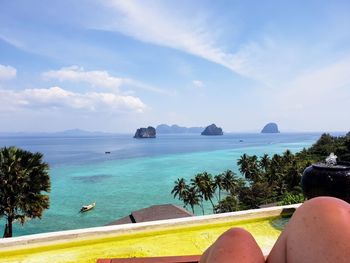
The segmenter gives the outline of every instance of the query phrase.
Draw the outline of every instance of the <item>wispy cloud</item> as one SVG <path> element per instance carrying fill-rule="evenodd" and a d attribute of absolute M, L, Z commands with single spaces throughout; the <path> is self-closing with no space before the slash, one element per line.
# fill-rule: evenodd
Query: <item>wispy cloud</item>
<path fill-rule="evenodd" d="M 289 67 L 281 67 L 282 64 L 294 63 L 293 50 L 288 46 L 281 46 L 273 40 L 273 38 L 263 34 L 249 41 L 230 46 L 239 46 L 234 50 L 229 51 L 223 47 L 228 44 L 222 45 L 216 35 L 217 29 L 212 26 L 208 20 L 190 18 L 178 12 L 171 12 L 170 8 L 157 1 L 136 1 L 110 0 L 108 3 L 117 14 L 111 18 L 109 22 L 104 24 L 100 28 L 119 32 L 144 42 L 152 43 L 158 45 L 173 48 L 204 59 L 223 66 L 241 76 L 259 81 L 266 85 L 275 84 L 274 80 L 277 75 L 284 76 L 290 74 Z"/>
<path fill-rule="evenodd" d="M 192 83 L 195 88 L 200 89 L 204 87 L 204 83 L 202 81 L 198 80 L 193 80 Z"/>
<path fill-rule="evenodd" d="M 346 57 L 326 66 L 315 69 L 300 75 L 283 88 L 283 92 L 279 92 L 281 98 L 283 98 L 285 105 L 289 105 L 293 102 L 295 102 L 298 108 L 310 107 L 312 105 L 318 104 L 315 109 L 319 110 L 322 112 L 329 109 L 326 108 L 338 108 L 337 101 L 342 100 L 345 98 L 349 98 L 350 80 L 350 76 L 349 72 L 350 66 L 350 57 Z M 321 107 L 323 103 L 325 107 Z M 338 106 L 343 107 L 343 104 Z M 285 102 L 289 101 L 289 103 Z"/>
<path fill-rule="evenodd" d="M 125 111 L 142 112 L 146 109 L 146 105 L 137 97 L 119 95 L 111 93 L 101 93 L 95 92 L 79 93 L 73 92 L 57 87 L 53 87 L 45 89 L 27 89 L 20 91 L 4 90 L 0 90 L 0 111 L 16 111 L 20 108 L 39 109 L 49 109 L 76 110 L 93 112 L 116 111 Z"/>
<path fill-rule="evenodd" d="M 259 81 L 270 86 L 276 84 L 278 79 L 284 79 L 296 70 L 302 63 L 295 63 L 295 58 L 299 56 L 305 58 L 305 52 L 296 54 L 296 50 L 291 43 L 286 44 L 265 33 L 256 34 L 253 38 L 242 40 L 229 44 L 217 37 L 218 28 L 213 26 L 212 22 L 206 14 L 207 10 L 197 9 L 190 18 L 184 10 L 186 5 L 175 4 L 181 11 L 174 12 L 173 7 L 161 1 L 109 0 L 102 3 L 97 1 L 92 5 L 101 9 L 102 15 L 98 15 L 85 10 L 83 16 L 91 19 L 80 19 L 79 24 L 89 28 L 116 31 L 141 41 L 171 48 L 196 56 L 220 65 L 242 76 Z M 29 33 L 17 29 L 16 33 L 4 32 L 0 38 L 7 33 L 5 39 L 16 46 L 28 51 L 55 57 L 59 59 L 64 58 L 69 61 L 66 54 L 80 54 L 82 49 L 88 54 L 99 54 L 106 51 L 100 48 L 92 47 L 86 43 L 82 43 L 74 38 L 67 41 L 62 35 L 44 31 L 45 35 L 53 42 L 59 43 L 59 48 L 65 50 L 57 56 L 58 52 L 54 45 L 48 45 L 37 41 L 38 36 L 36 31 L 30 33 L 26 39 L 16 40 Z M 81 67 L 72 68 L 75 80 L 90 77 L 99 79 L 103 78 L 106 86 L 119 87 L 123 84 L 129 84 L 142 89 L 167 94 L 172 93 L 163 89 L 131 79 L 110 76 L 107 71 L 92 71 L 86 72 Z M 231 37 L 238 25 L 232 24 L 227 32 L 222 31 Z M 60 74 L 68 74 L 69 67 L 61 70 Z M 108 51 L 105 56 L 109 55 L 114 51 Z M 107 4 L 108 10 L 101 8 Z M 58 73 L 50 72 L 58 77 Z M 292 65 L 296 66 L 292 71 Z M 97 81 L 92 85 L 97 85 Z"/>
<path fill-rule="evenodd" d="M 221 65 L 237 73 L 241 74 L 240 69 L 240 65 L 241 61 L 235 59 L 234 55 L 227 52 L 215 42 L 216 37 L 214 32 L 210 30 L 210 26 L 203 21 L 191 23 L 185 17 L 176 17 L 167 10 L 154 2 L 128 1 L 110 0 L 109 4 L 119 14 L 111 22 L 100 27 L 104 29 L 111 30 L 116 30 L 130 36 L 145 42 L 153 43 L 158 45 L 165 46 L 183 51 Z"/>
<path fill-rule="evenodd" d="M 0 63 L 0 80 L 5 80 L 12 79 L 16 77 L 17 71 L 14 67 L 7 65 L 1 65 Z"/>
<path fill-rule="evenodd" d="M 271 112 L 271 116 L 273 116 L 285 123 L 298 123 L 298 127 L 288 127 L 292 130 L 304 130 L 313 131 L 321 129 L 326 124 L 332 130 L 344 130 L 344 123 L 350 123 L 350 118 L 348 114 L 342 114 L 347 111 L 347 106 L 350 100 L 350 76 L 349 72 L 350 64 L 350 56 L 328 65 L 322 66 L 299 75 L 295 78 L 278 89 L 272 90 L 259 95 L 264 100 L 269 101 L 269 105 L 265 110 Z"/>
<path fill-rule="evenodd" d="M 0 33 L 0 40 L 1 40 L 7 43 L 20 49 L 24 49 L 24 47 L 23 43 L 22 43 L 18 40 L 14 38 L 10 37 L 7 36 L 2 33 Z"/>
<path fill-rule="evenodd" d="M 64 67 L 58 70 L 51 70 L 43 73 L 42 76 L 46 79 L 56 79 L 62 82 L 69 81 L 67 82 L 86 83 L 94 87 L 101 88 L 108 88 L 117 92 L 121 86 L 126 85 L 142 89 L 153 92 L 165 94 L 170 94 L 171 92 L 141 82 L 130 78 L 114 77 L 106 71 L 100 70 L 87 71 L 82 67 L 74 65 L 69 67 Z"/>

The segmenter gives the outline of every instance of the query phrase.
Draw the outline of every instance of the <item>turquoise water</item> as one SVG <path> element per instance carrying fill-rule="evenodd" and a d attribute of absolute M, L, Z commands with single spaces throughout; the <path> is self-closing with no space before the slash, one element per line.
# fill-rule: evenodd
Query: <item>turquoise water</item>
<path fill-rule="evenodd" d="M 265 153 L 271 154 L 280 153 L 288 149 L 297 152 L 304 147 L 308 147 L 317 140 L 320 134 L 293 134 L 285 135 L 235 134 L 212 138 L 189 135 L 160 136 L 156 139 L 144 140 L 137 140 L 125 135 L 112 137 L 86 138 L 0 138 L 1 145 L 16 145 L 30 150 L 43 152 L 51 167 L 50 172 L 52 184 L 52 190 L 50 194 L 50 209 L 45 212 L 42 220 L 30 220 L 23 226 L 16 224 L 14 235 L 20 235 L 61 230 L 100 226 L 127 215 L 132 211 L 155 204 L 172 203 L 182 205 L 180 201 L 174 199 L 170 193 L 177 178 L 183 177 L 189 180 L 197 173 L 206 171 L 214 175 L 230 168 L 238 173 L 236 164 L 237 160 L 243 153 L 261 155 Z M 82 214 L 78 213 L 81 206 L 96 201 L 95 209 L 87 213 Z M 205 213 L 210 213 L 211 209 L 208 205 Z M 111 155 L 106 155 L 103 151 L 111 151 Z M 201 210 L 197 207 L 196 213 L 201 215 Z"/>

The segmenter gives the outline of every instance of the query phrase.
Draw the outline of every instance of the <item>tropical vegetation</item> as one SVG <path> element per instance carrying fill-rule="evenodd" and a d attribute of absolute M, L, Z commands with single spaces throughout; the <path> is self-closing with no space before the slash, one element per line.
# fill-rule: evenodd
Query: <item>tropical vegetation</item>
<path fill-rule="evenodd" d="M 43 161 L 43 155 L 40 153 L 34 153 L 14 147 L 5 147 L 0 149 L 0 218 L 5 216 L 6 222 L 4 233 L 4 237 L 12 237 L 13 231 L 13 222 L 17 221 L 24 224 L 27 219 L 36 218 L 41 218 L 43 211 L 49 207 L 49 197 L 46 193 L 50 191 L 50 179 L 48 171 L 48 164 Z"/>
<path fill-rule="evenodd" d="M 241 176 L 230 170 L 214 176 L 206 172 L 196 174 L 188 184 L 184 178 L 180 178 L 176 181 L 172 192 L 178 199 L 183 201 L 185 208 L 190 204 L 193 214 L 195 205 L 200 206 L 204 215 L 204 210 L 203 201 L 209 201 L 212 207 L 214 213 L 219 213 L 256 208 L 269 204 L 278 204 L 283 205 L 303 202 L 304 198 L 300 184 L 303 171 L 311 164 L 323 160 L 332 152 L 337 155 L 339 161 L 350 161 L 350 132 L 343 136 L 336 137 L 329 134 L 323 134 L 309 149 L 305 149 L 295 154 L 288 150 L 281 154 L 275 154 L 271 156 L 265 154 L 261 156 L 243 154 L 237 161 L 238 170 Z"/>

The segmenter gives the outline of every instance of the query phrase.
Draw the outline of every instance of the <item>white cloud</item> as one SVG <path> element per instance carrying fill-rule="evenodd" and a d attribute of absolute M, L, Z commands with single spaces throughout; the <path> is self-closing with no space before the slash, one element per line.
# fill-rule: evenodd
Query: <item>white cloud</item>
<path fill-rule="evenodd" d="M 137 88 L 149 91 L 164 94 L 172 94 L 172 93 L 151 85 L 143 83 L 139 81 L 128 78 L 121 78 L 110 75 L 107 71 L 96 70 L 92 71 L 86 71 L 83 67 L 75 66 L 65 67 L 58 70 L 52 70 L 45 72 L 42 74 L 45 79 L 56 79 L 62 82 L 67 81 L 79 83 L 84 82 L 94 87 L 101 87 L 108 88 L 116 92 L 120 87 L 124 85 L 128 85 Z"/>
<path fill-rule="evenodd" d="M 189 20 L 183 17 L 175 17 L 173 13 L 149 1 L 126 1 L 112 0 L 108 3 L 118 12 L 118 16 L 114 16 L 114 21 L 102 26 L 102 29 L 115 30 L 145 42 L 153 43 L 158 45 L 170 47 L 176 49 L 198 56 L 226 67 L 239 74 L 240 66 L 238 62 L 233 60 L 233 55 L 224 51 L 215 41 L 215 32 L 208 30 L 209 26 L 202 21 L 190 24 Z"/>
<path fill-rule="evenodd" d="M 2 65 L 0 63 L 0 80 L 4 80 L 11 79 L 16 77 L 17 71 L 14 67 Z"/>
<path fill-rule="evenodd" d="M 241 46 L 241 47 L 235 54 L 228 56 L 229 62 L 237 73 L 241 75 L 258 81 L 261 83 L 270 87 L 278 86 L 296 77 L 307 66 L 310 61 L 305 60 L 305 51 L 301 50 L 291 42 L 286 42 L 282 40 L 271 37 L 264 36 L 257 41 L 252 41 Z"/>
<path fill-rule="evenodd" d="M 57 79 L 60 81 L 83 82 L 88 83 L 93 86 L 110 88 L 114 89 L 118 89 L 125 81 L 125 79 L 114 77 L 110 75 L 107 71 L 85 71 L 83 67 L 73 66 L 68 67 L 64 67 L 59 70 L 54 70 L 48 71 L 43 73 L 44 78 L 51 79 Z"/>
<path fill-rule="evenodd" d="M 136 88 L 157 93 L 168 95 L 175 95 L 176 93 L 176 91 L 172 90 L 166 90 L 144 83 L 141 82 L 136 80 L 130 79 L 124 79 L 124 83 L 127 85 L 129 85 Z"/>
<path fill-rule="evenodd" d="M 192 83 L 194 87 L 199 89 L 204 87 L 204 83 L 202 81 L 198 80 L 193 80 Z"/>
<path fill-rule="evenodd" d="M 53 87 L 45 89 L 27 89 L 20 91 L 0 90 L 0 111 L 15 111 L 19 108 L 42 109 L 60 109 L 81 110 L 91 112 L 116 111 L 127 111 L 142 112 L 146 109 L 146 105 L 137 97 L 119 95 L 111 93 L 99 93 L 95 92 L 77 93 L 65 90 L 59 87 Z"/>
<path fill-rule="evenodd" d="M 213 27 L 212 21 L 198 18 L 200 10 L 189 19 L 185 14 L 179 15 L 182 12 L 175 12 L 168 6 L 164 6 L 164 2 L 154 1 L 139 1 L 131 0 L 127 1 L 119 0 L 110 0 L 109 5 L 118 13 L 107 22 L 99 28 L 103 29 L 117 31 L 142 41 L 172 48 L 197 56 L 225 67 L 239 75 L 259 81 L 269 85 L 276 84 L 276 76 L 280 76 L 280 79 L 290 74 L 290 64 L 294 62 L 295 56 L 293 48 L 285 45 L 281 46 L 268 37 L 262 35 L 255 40 L 251 40 L 246 43 L 242 43 L 236 51 L 227 51 L 216 36 L 218 29 Z"/>

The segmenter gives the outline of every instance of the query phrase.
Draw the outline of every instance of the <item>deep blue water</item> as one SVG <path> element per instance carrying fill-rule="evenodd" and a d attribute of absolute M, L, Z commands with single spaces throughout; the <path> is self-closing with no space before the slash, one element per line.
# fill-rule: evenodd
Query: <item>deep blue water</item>
<path fill-rule="evenodd" d="M 157 156 L 167 154 L 174 154 L 187 153 L 249 147 L 264 145 L 268 146 L 272 144 L 285 143 L 294 143 L 306 141 L 315 141 L 320 135 L 320 133 L 292 133 L 290 134 L 230 134 L 222 136 L 199 136 L 194 134 L 174 135 L 158 135 L 156 139 L 134 139 L 131 134 L 119 135 L 112 136 L 60 137 L 47 136 L 45 137 L 34 136 L 22 137 L 0 137 L 0 146 L 9 146 L 14 145 L 32 151 L 39 151 L 44 153 L 46 161 L 53 167 L 64 165 L 75 165 L 99 162 L 109 160 L 126 159 Z M 105 154 L 106 151 L 111 151 L 110 155 Z"/>
<path fill-rule="evenodd" d="M 22 227 L 16 223 L 14 235 L 20 235 L 96 226 L 100 226 L 116 219 L 127 215 L 132 211 L 155 204 L 170 203 L 182 205 L 179 201 L 174 199 L 170 193 L 175 180 L 181 176 L 189 180 L 194 174 L 204 171 L 216 174 L 228 169 L 238 172 L 236 164 L 237 160 L 243 153 L 261 155 L 265 153 L 271 154 L 283 152 L 287 149 L 297 152 L 303 148 L 311 146 L 319 137 L 321 133 L 294 133 L 292 134 L 227 134 L 223 136 L 178 135 L 158 135 L 156 139 L 134 139 L 131 134 L 127 135 L 88 137 L 34 137 L 0 137 L 0 147 L 13 145 L 32 151 L 38 151 L 44 153 L 45 161 L 49 163 L 52 188 L 50 195 L 50 209 L 45 212 L 42 220 L 30 220 Z M 96 201 L 96 208 L 90 212 L 83 214 L 78 213 L 80 206 Z M 196 209 L 196 213 L 201 214 L 200 209 Z M 104 154 L 108 150 L 112 154 Z M 0 227 L 5 222 L 0 221 Z M 210 212 L 209 205 L 206 212 Z"/>

